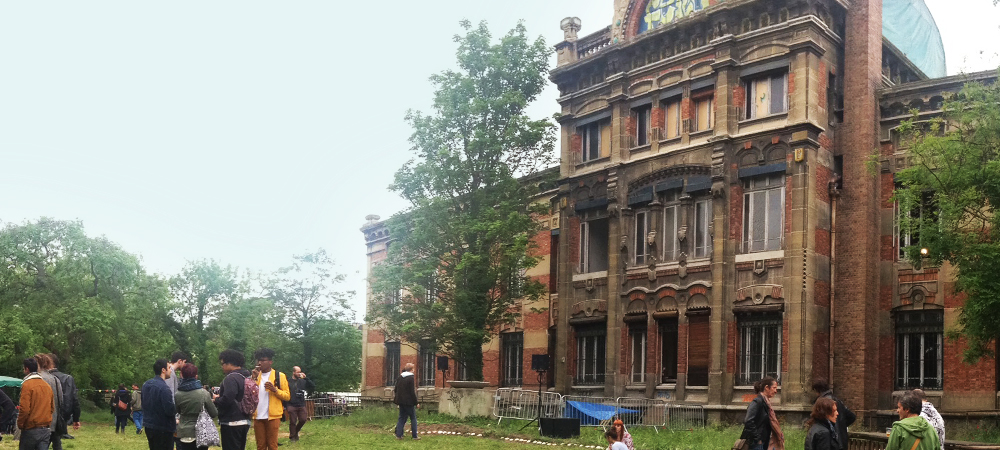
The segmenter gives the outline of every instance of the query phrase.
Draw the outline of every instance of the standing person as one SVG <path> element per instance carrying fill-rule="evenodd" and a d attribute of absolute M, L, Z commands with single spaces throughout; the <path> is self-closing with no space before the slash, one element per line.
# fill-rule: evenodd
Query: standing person
<path fill-rule="evenodd" d="M 142 430 L 143 417 L 142 408 L 142 400 L 141 391 L 138 386 L 133 384 L 131 393 L 132 397 L 132 401 L 131 405 L 133 422 L 136 427 L 136 434 L 140 434 Z"/>
<path fill-rule="evenodd" d="M 49 385 L 53 392 L 53 417 L 50 423 L 50 443 L 53 449 L 62 450 L 61 439 L 68 432 L 65 419 L 62 413 L 62 404 L 63 392 L 61 384 L 57 378 L 49 372 L 54 368 L 52 361 L 47 354 L 40 353 L 35 355 L 35 359 L 38 364 L 38 374 Z"/>
<path fill-rule="evenodd" d="M 837 402 L 831 398 L 820 397 L 814 404 L 810 418 L 806 423 L 806 427 L 808 431 L 804 449 L 807 450 L 841 450 L 842 446 L 841 441 L 846 441 L 848 436 L 840 434 L 837 428 L 837 419 L 839 415 Z"/>
<path fill-rule="evenodd" d="M 849 442 L 847 438 L 848 428 L 856 421 L 856 415 L 840 400 L 834 396 L 831 387 L 825 378 L 819 378 L 813 381 L 812 388 L 819 396 L 818 400 L 824 398 L 834 400 L 838 413 L 836 422 L 837 434 L 840 438 L 840 447 L 836 450 L 847 450 Z"/>
<path fill-rule="evenodd" d="M 411 433 L 413 439 L 420 439 L 418 435 L 416 415 L 416 407 L 418 405 L 413 363 L 406 363 L 394 386 L 394 403 L 399 406 L 399 415 L 395 431 L 395 435 L 398 440 L 403 439 L 404 427 L 408 418 L 411 424 Z"/>
<path fill-rule="evenodd" d="M 941 447 L 941 450 L 944 450 L 945 434 L 945 430 L 944 421 L 942 417 L 931 402 L 927 401 L 925 393 L 922 389 L 915 389 L 910 393 L 922 401 L 922 409 L 919 416 L 923 417 L 934 428 L 938 436 Z"/>
<path fill-rule="evenodd" d="M 20 397 L 20 410 L 17 420 L 17 426 L 21 431 L 19 450 L 48 450 L 51 434 L 50 426 L 52 421 L 54 394 L 50 386 L 40 377 L 37 360 L 33 358 L 23 360 L 23 369 L 26 376 L 22 383 Z"/>
<path fill-rule="evenodd" d="M 292 378 L 289 382 L 290 399 L 286 409 L 289 419 L 289 430 L 291 443 L 299 441 L 299 433 L 304 424 L 308 419 L 306 408 L 306 398 L 308 392 L 313 392 L 315 388 L 313 381 L 307 378 L 306 374 L 302 372 L 300 366 L 293 366 Z"/>
<path fill-rule="evenodd" d="M 168 369 L 169 363 L 164 359 L 159 359 L 154 364 L 153 369 L 154 377 L 144 383 L 141 393 L 144 403 L 143 407 L 145 433 L 150 450 L 170 450 L 173 446 L 173 436 L 176 429 L 176 410 L 173 396 L 166 381 L 172 377 Z"/>
<path fill-rule="evenodd" d="M 254 431 L 258 450 L 277 450 L 277 443 L 279 428 L 284 411 L 282 402 L 290 400 L 288 382 L 284 374 L 272 369 L 275 352 L 268 348 L 261 348 L 256 351 L 254 355 L 257 365 L 252 374 L 259 387 L 258 400 L 254 423 Z"/>
<path fill-rule="evenodd" d="M 12 432 L 8 427 L 8 423 L 13 417 L 16 407 L 11 399 L 4 391 L 0 390 L 0 435 L 4 432 Z M 2 441 L 2 436 L 0 436 L 0 441 Z"/>
<path fill-rule="evenodd" d="M 784 438 L 778 421 L 769 401 L 777 393 L 778 387 L 777 381 L 771 377 L 766 377 L 754 384 L 755 391 L 757 395 L 748 407 L 744 423 L 744 429 L 740 438 L 749 440 L 751 450 L 784 450 Z"/>
<path fill-rule="evenodd" d="M 620 440 L 618 433 L 613 429 L 609 429 L 605 434 L 610 450 L 628 450 L 628 447 L 622 442 Z"/>
<path fill-rule="evenodd" d="M 246 438 L 250 426 L 249 417 L 241 410 L 240 405 L 245 395 L 245 380 L 251 377 L 251 373 L 243 367 L 245 363 L 244 355 L 236 350 L 226 349 L 219 354 L 220 365 L 225 376 L 220 386 L 219 394 L 214 397 L 214 403 L 217 408 L 220 426 L 220 437 L 222 450 L 244 450 L 246 446 Z"/>
<path fill-rule="evenodd" d="M 622 420 L 620 419 L 616 419 L 613 421 L 613 425 L 611 429 L 617 433 L 618 441 L 620 441 L 626 446 L 628 450 L 634 450 L 634 445 L 631 434 L 627 430 Z M 609 450 L 611 450 L 611 446 L 609 444 Z"/>
<path fill-rule="evenodd" d="M 204 390 L 198 376 L 198 369 L 194 364 L 188 363 L 181 368 L 182 379 L 175 397 L 177 411 L 180 416 L 180 423 L 177 429 L 177 437 L 180 443 L 181 450 L 206 450 L 208 446 L 196 447 L 196 424 L 200 413 L 204 410 L 214 419 L 219 415 L 208 391 Z"/>
<path fill-rule="evenodd" d="M 900 420 L 893 423 L 886 450 L 939 450 L 940 445 L 936 431 L 924 418 L 919 415 L 922 410 L 922 404 L 920 399 L 913 395 L 908 393 L 897 403 L 897 413 Z"/>
<path fill-rule="evenodd" d="M 80 414 L 81 412 L 77 388 L 75 384 L 75 380 L 71 375 L 60 372 L 58 368 L 59 364 L 59 359 L 54 353 L 49 353 L 48 356 L 52 364 L 52 368 L 50 372 L 60 383 L 62 390 L 61 404 L 63 417 L 67 424 L 72 424 L 74 430 L 80 429 Z M 62 450 L 61 445 L 61 440 L 57 448 L 55 441 L 51 450 Z M 73 439 L 71 435 L 65 434 L 63 438 Z M 68 432 L 68 426 L 66 431 Z"/>
<path fill-rule="evenodd" d="M 177 388 L 181 380 L 179 372 L 182 367 L 187 363 L 187 355 L 180 351 L 176 351 L 171 354 L 168 369 L 170 373 L 170 376 L 167 380 L 167 385 L 170 389 L 171 395 L 175 395 L 177 391 Z"/>
<path fill-rule="evenodd" d="M 130 394 L 125 388 L 125 384 L 119 384 L 118 389 L 112 397 L 110 403 L 111 409 L 115 419 L 115 433 L 124 433 L 127 426 L 128 418 L 131 413 L 131 407 L 132 399 Z"/>

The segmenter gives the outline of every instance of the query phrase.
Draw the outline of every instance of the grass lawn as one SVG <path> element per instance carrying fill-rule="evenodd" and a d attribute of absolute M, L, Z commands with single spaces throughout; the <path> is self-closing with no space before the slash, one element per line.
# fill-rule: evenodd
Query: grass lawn
<path fill-rule="evenodd" d="M 287 423 L 282 424 L 280 441 L 286 449 L 352 449 L 389 448 L 408 449 L 465 450 L 469 449 L 524 450 L 542 447 L 540 445 L 510 441 L 506 439 L 526 439 L 558 445 L 573 444 L 573 448 L 584 448 L 578 446 L 598 446 L 602 449 L 607 447 L 601 428 L 584 427 L 579 438 L 564 440 L 540 438 L 535 424 L 519 432 L 525 421 L 505 421 L 498 426 L 495 419 L 477 418 L 460 421 L 451 416 L 434 414 L 418 411 L 418 424 L 421 440 L 417 441 L 407 438 L 398 442 L 392 434 L 395 425 L 396 410 L 384 408 L 370 408 L 358 411 L 353 416 L 318 420 L 307 423 L 303 429 L 298 444 L 288 442 Z M 741 431 L 741 427 L 714 427 L 690 431 L 655 430 L 638 427 L 630 430 L 638 450 L 697 449 L 729 449 Z M 147 449 L 145 436 L 134 434 L 134 426 L 129 424 L 130 432 L 115 435 L 112 416 L 107 412 L 85 413 L 81 430 L 71 432 L 77 439 L 63 441 L 64 448 L 78 450 Z M 786 447 L 791 449 L 803 447 L 804 431 L 786 429 Z M 17 449 L 16 442 L 6 437 L 0 444 L 0 449 Z M 252 429 L 248 437 L 248 449 L 256 449 Z M 460 436 L 437 434 L 437 430 L 464 433 Z M 468 436 L 472 433 L 480 436 Z"/>

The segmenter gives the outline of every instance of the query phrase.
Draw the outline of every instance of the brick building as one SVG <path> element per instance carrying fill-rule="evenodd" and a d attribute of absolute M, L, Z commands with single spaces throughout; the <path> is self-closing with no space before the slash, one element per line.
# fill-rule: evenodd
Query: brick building
<path fill-rule="evenodd" d="M 945 340 L 942 332 L 956 321 L 961 300 L 952 293 L 948 267 L 915 270 L 899 257 L 901 247 L 918 244 L 916 235 L 896 227 L 897 207 L 892 203 L 893 173 L 908 163 L 894 130 L 914 107 L 926 118 L 939 112 L 943 93 L 957 91 L 968 78 L 994 82 L 995 72 L 945 78 L 940 35 L 921 0 L 615 0 L 612 25 L 579 39 L 579 19 L 564 19 L 565 40 L 556 46 L 558 62 L 550 77 L 560 90 L 562 142 L 558 189 L 550 193 L 553 216 L 544 218 L 551 232 L 538 238 L 551 253 L 530 275 L 545 277 L 551 288 L 547 314 L 528 313 L 514 333 L 523 333 L 520 374 L 527 373 L 532 352 L 552 355 L 552 388 L 559 392 L 610 397 L 633 396 L 702 404 L 713 418 L 740 414 L 753 395 L 752 382 L 770 374 L 781 381 L 775 407 L 786 413 L 805 414 L 814 398 L 809 391 L 813 378 L 829 377 L 846 403 L 858 411 L 888 410 L 901 390 L 923 387 L 943 412 L 997 409 L 997 365 L 990 360 L 971 367 L 960 362 L 961 344 Z M 365 351 L 365 389 L 381 389 L 385 382 L 381 367 L 419 358 L 417 349 L 397 353 L 398 343 L 382 343 L 377 332 L 368 330 Z M 519 339 L 503 334 L 490 345 L 488 381 L 505 386 L 505 344 Z M 379 260 L 385 239 L 376 220 L 364 227 L 370 261 Z"/>

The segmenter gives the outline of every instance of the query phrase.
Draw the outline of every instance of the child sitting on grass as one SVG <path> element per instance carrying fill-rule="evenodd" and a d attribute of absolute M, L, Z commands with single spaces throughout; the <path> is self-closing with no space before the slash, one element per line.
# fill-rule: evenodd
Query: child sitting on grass
<path fill-rule="evenodd" d="M 608 430 L 605 434 L 605 436 L 610 446 L 611 450 L 628 450 L 627 446 L 619 440 L 618 434 L 614 428 Z"/>

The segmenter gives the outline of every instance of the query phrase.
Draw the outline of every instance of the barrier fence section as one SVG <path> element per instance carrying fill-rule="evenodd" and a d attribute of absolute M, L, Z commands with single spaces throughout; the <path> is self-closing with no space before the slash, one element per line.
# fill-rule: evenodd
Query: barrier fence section
<path fill-rule="evenodd" d="M 688 429 L 705 426 L 707 418 L 702 405 L 679 405 L 656 399 L 624 397 L 615 398 L 572 395 L 562 395 L 552 392 L 543 392 L 540 406 L 538 392 L 511 388 L 499 388 L 494 396 L 493 415 L 498 418 L 498 424 L 504 419 L 532 420 L 538 417 L 559 417 L 579 419 L 581 426 L 607 426 L 612 418 L 619 417 L 627 427 L 640 426 L 647 426 L 655 428 Z"/>
<path fill-rule="evenodd" d="M 538 391 L 533 391 L 510 388 L 499 388 L 494 397 L 493 413 L 498 419 L 498 424 L 504 419 L 532 420 L 539 417 L 549 418 L 562 416 L 563 401 L 558 393 L 542 391 L 540 400 Z"/>

